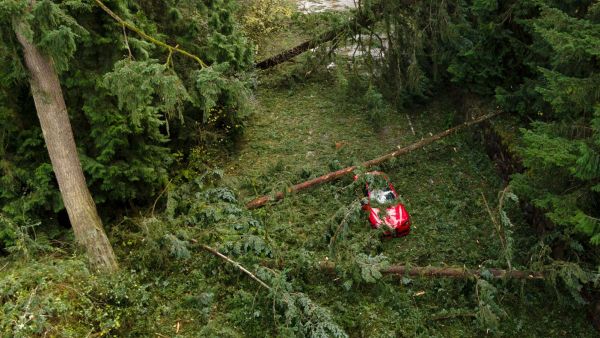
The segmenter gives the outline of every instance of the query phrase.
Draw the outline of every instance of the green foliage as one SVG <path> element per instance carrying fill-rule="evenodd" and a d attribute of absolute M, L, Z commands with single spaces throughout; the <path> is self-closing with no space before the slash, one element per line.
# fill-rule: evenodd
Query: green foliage
<path fill-rule="evenodd" d="M 475 0 L 462 5 L 462 15 L 461 20 L 456 20 L 453 26 L 457 33 L 450 42 L 453 50 L 449 53 L 451 59 L 447 68 L 452 81 L 466 87 L 469 90 L 484 95 L 491 95 L 497 87 L 511 86 L 522 81 L 523 76 L 527 76 L 531 70 L 522 63 L 528 55 L 526 38 L 522 29 L 513 30 L 515 17 L 530 15 L 530 4 L 526 1 L 516 1 L 500 2 L 493 0 Z"/>
<path fill-rule="evenodd" d="M 145 334 L 152 332 L 135 324 L 144 320 L 153 309 L 147 308 L 151 299 L 146 286 L 139 283 L 139 275 L 128 271 L 108 277 L 98 277 L 91 274 L 87 269 L 84 262 L 77 259 L 59 260 L 56 265 L 39 262 L 29 262 L 27 266 L 14 269 L 8 273 L 2 273 L 0 280 L 0 330 L 3 336 L 26 337 L 37 335 L 59 335 L 67 337 L 78 337 L 94 331 L 101 335 L 112 334 Z"/>
<path fill-rule="evenodd" d="M 69 15 L 66 4 L 57 4 L 50 0 L 37 1 L 27 16 L 30 20 L 27 22 L 29 26 L 28 30 L 32 32 L 33 41 L 39 48 L 53 58 L 55 68 L 59 72 L 66 71 L 69 66 L 69 61 L 75 54 L 77 48 L 76 41 L 84 35 L 88 33 L 83 27 L 79 25 L 75 19 Z"/>
<path fill-rule="evenodd" d="M 200 69 L 198 63 L 179 54 L 173 54 L 145 40 L 134 32 L 125 30 L 92 2 L 40 0 L 30 8 L 22 1 L 1 1 L 0 30 L 2 34 L 0 48 L 2 71 L 0 89 L 0 187 L 0 211 L 17 222 L 25 223 L 32 219 L 40 220 L 43 227 L 53 227 L 57 221 L 53 215 L 63 209 L 30 95 L 19 44 L 16 40 L 13 24 L 18 17 L 22 22 L 21 31 L 43 51 L 50 56 L 61 75 L 61 82 L 84 171 L 96 202 L 108 206 L 121 206 L 126 202 L 132 204 L 148 203 L 166 184 L 173 165 L 190 151 L 192 145 L 203 142 L 205 147 L 221 147 L 240 135 L 247 117 L 250 79 L 246 71 L 252 63 L 252 48 L 238 29 L 234 18 L 235 2 L 227 0 L 197 2 L 187 1 L 143 2 L 115 1 L 107 3 L 119 16 L 155 38 L 191 51 L 214 66 Z M 203 140 L 201 135 L 218 134 L 220 143 Z"/>
<path fill-rule="evenodd" d="M 300 337 L 312 337 L 317 338 L 334 337 L 339 338 L 348 336 L 341 327 L 336 324 L 330 312 L 326 309 L 313 302 L 309 297 L 300 292 L 294 292 L 293 286 L 287 281 L 284 272 L 274 276 L 270 271 L 264 269 L 259 271 L 259 276 L 272 284 L 271 296 L 275 305 L 283 309 L 285 324 L 280 328 L 282 335 Z"/>
<path fill-rule="evenodd" d="M 290 24 L 291 17 L 295 10 L 295 3 L 287 0 L 244 0 L 240 1 L 241 5 L 240 11 L 243 28 L 246 33 L 253 41 L 258 42 L 270 36 L 274 33 L 278 32 Z"/>
<path fill-rule="evenodd" d="M 188 98 L 187 92 L 177 76 L 155 61 L 137 61 L 123 60 L 116 63 L 113 72 L 105 74 L 96 86 L 97 96 L 89 98 L 83 109 L 86 116 L 91 123 L 89 138 L 84 138 L 87 144 L 92 145 L 88 154 L 82 156 L 82 162 L 85 172 L 92 176 L 88 183 L 97 188 L 96 200 L 102 202 L 106 200 L 130 200 L 152 193 L 166 182 L 169 165 L 174 161 L 171 151 L 167 146 L 169 139 L 168 119 L 177 117 L 183 120 L 182 109 L 183 104 Z M 107 105 L 106 101 L 111 102 L 111 96 L 117 97 L 117 105 Z M 103 114 L 97 113 L 103 110 Z"/>
<path fill-rule="evenodd" d="M 237 78 L 226 73 L 230 67 L 228 63 L 223 63 L 197 71 L 194 75 L 196 79 L 196 90 L 198 91 L 200 104 L 204 111 L 203 120 L 205 122 L 209 120 L 220 123 L 225 123 L 225 132 L 240 132 L 243 127 L 241 121 L 249 115 L 249 104 L 248 100 L 249 94 L 245 84 Z"/>
<path fill-rule="evenodd" d="M 597 108 L 600 103 L 600 79 L 597 74 L 599 69 L 596 60 L 599 54 L 600 37 L 599 32 L 600 22 L 587 14 L 588 4 L 572 7 L 555 4 L 539 4 L 539 16 L 526 22 L 532 29 L 534 41 L 532 51 L 545 58 L 536 62 L 538 78 L 522 86 L 533 86 L 536 92 L 529 92 L 529 98 L 521 92 L 521 99 L 541 102 L 534 105 L 542 111 L 527 111 L 527 113 L 545 117 L 546 121 L 533 123 L 530 129 L 523 130 L 523 144 L 519 152 L 527 169 L 526 173 L 515 176 L 513 183 L 520 194 L 532 200 L 534 204 L 547 211 L 546 215 L 550 221 L 564 229 L 563 240 L 575 231 L 584 234 L 592 244 L 600 243 L 600 231 L 598 222 L 600 206 L 600 195 L 594 189 L 600 176 L 598 137 L 598 130 L 595 124 L 598 118 Z"/>
<path fill-rule="evenodd" d="M 363 280 L 368 283 L 373 283 L 382 278 L 381 270 L 389 266 L 389 261 L 387 257 L 383 255 L 379 255 L 374 257 L 363 254 L 359 254 L 356 260 L 361 270 L 361 275 Z"/>
<path fill-rule="evenodd" d="M 476 283 L 476 293 L 478 300 L 478 311 L 476 317 L 479 325 L 487 330 L 492 329 L 498 329 L 500 321 L 502 318 L 507 316 L 507 314 L 499 305 L 496 300 L 497 289 L 489 282 L 483 279 L 478 279 Z"/>
<path fill-rule="evenodd" d="M 172 117 L 176 116 L 183 119 L 181 110 L 183 102 L 188 98 L 186 90 L 176 74 L 167 72 L 167 66 L 158 64 L 155 60 L 137 62 L 129 60 L 123 60 L 115 63 L 113 72 L 105 74 L 100 85 L 108 90 L 110 94 L 116 96 L 118 100 L 118 109 L 127 111 L 131 117 L 131 122 L 134 128 L 134 132 L 141 132 L 142 124 L 149 125 L 153 129 L 161 125 L 160 120 L 161 115 Z"/>
<path fill-rule="evenodd" d="M 238 27 L 235 21 L 235 10 L 236 2 L 231 0 L 211 0 L 206 2 L 205 6 L 208 13 L 208 25 L 211 31 L 208 38 L 206 52 L 208 60 L 216 64 L 228 63 L 233 69 L 238 71 L 249 68 L 252 64 L 253 50 L 243 36 L 237 29 Z"/>

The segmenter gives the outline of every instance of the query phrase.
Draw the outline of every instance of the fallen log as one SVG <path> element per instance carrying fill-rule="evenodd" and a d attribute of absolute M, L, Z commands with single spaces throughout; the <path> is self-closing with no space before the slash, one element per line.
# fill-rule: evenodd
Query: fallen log
<path fill-rule="evenodd" d="M 421 277 L 461 278 L 478 278 L 483 277 L 489 273 L 489 276 L 495 279 L 501 279 L 505 278 L 510 279 L 524 279 L 529 280 L 544 279 L 544 274 L 541 272 L 535 272 L 515 270 L 509 270 L 492 268 L 481 270 L 475 270 L 457 267 L 412 267 L 400 265 L 394 265 L 380 271 L 383 275 L 391 275 Z"/>
<path fill-rule="evenodd" d="M 337 29 L 333 29 L 324 33 L 313 39 L 304 42 L 298 45 L 276 55 L 268 58 L 255 64 L 255 67 L 259 69 L 268 69 L 285 62 L 309 50 L 317 47 L 325 43 L 333 40 L 341 36 L 346 26 Z"/>
<path fill-rule="evenodd" d="M 380 13 L 382 13 L 385 5 L 384 1 L 373 4 L 369 9 L 359 8 L 356 12 L 355 17 L 346 24 L 323 33 L 315 38 L 304 42 L 276 55 L 256 63 L 255 67 L 259 69 L 267 69 L 287 61 L 309 50 L 336 39 L 361 33 L 362 28 L 372 27 L 381 17 Z M 415 4 L 419 0 L 395 0 L 406 6 L 410 6 Z"/>
<path fill-rule="evenodd" d="M 396 157 L 406 154 L 435 142 L 460 130 L 487 120 L 502 113 L 501 111 L 485 115 L 470 121 L 464 123 L 405 147 L 398 146 L 398 150 L 368 161 L 362 163 L 361 166 L 367 168 L 377 165 Z M 254 199 L 246 204 L 247 209 L 252 209 L 261 207 L 270 201 L 275 201 L 283 199 L 287 193 L 291 193 L 301 191 L 317 185 L 329 182 L 335 180 L 351 173 L 359 167 L 357 166 L 352 166 L 303 182 L 288 188 L 286 192 L 276 192 L 273 196 L 267 195 Z"/>
<path fill-rule="evenodd" d="M 355 17 L 346 24 L 340 26 L 321 34 L 315 38 L 311 39 L 278 54 L 268 58 L 255 64 L 255 67 L 259 69 L 268 69 L 287 61 L 309 50 L 328 42 L 355 34 L 359 34 L 362 28 L 372 26 L 376 21 L 376 15 L 371 15 L 374 13 L 379 13 L 382 8 L 382 4 L 375 4 L 370 10 L 362 9 L 356 11 Z M 403 0 L 403 1 L 412 3 L 413 0 Z"/>
<path fill-rule="evenodd" d="M 490 277 L 494 279 L 514 279 L 537 280 L 541 280 L 546 277 L 543 272 L 538 272 L 515 270 L 509 270 L 493 268 L 487 269 L 481 269 L 477 270 L 460 267 L 433 267 L 429 266 L 425 267 L 398 265 L 393 265 L 379 271 L 384 275 L 406 276 L 417 277 L 446 278 L 464 279 Z M 321 269 L 332 272 L 335 272 L 335 264 L 331 262 L 322 262 Z"/>

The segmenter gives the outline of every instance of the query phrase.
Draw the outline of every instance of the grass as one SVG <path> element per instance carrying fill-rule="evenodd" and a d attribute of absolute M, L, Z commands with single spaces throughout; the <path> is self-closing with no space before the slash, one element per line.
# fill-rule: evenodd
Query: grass
<path fill-rule="evenodd" d="M 351 220 L 347 233 L 336 252 L 328 248 L 329 238 L 358 197 L 350 178 L 290 196 L 253 213 L 265 223 L 274 247 L 274 259 L 283 267 L 302 270 L 298 265 L 299 255 L 305 255 L 314 261 L 331 260 L 343 266 L 346 251 L 356 255 L 357 246 L 366 254 L 387 256 L 391 262 L 427 266 L 505 267 L 500 242 L 483 202 L 482 194 L 493 206 L 503 185 L 477 137 L 477 131 L 471 130 L 449 138 L 378 168 L 386 171 L 412 215 L 413 231 L 405 238 L 380 241 L 377 233 L 370 230 L 365 216 Z M 360 104 L 353 104 L 340 92 L 333 77 L 324 72 L 303 83 L 280 79 L 285 68 L 265 77 L 258 91 L 256 112 L 245 134 L 243 142 L 227 169 L 228 180 L 244 200 L 276 191 L 336 169 L 361 162 L 391 151 L 398 145 L 407 145 L 433 133 L 446 129 L 457 113 L 451 97 L 442 97 L 429 104 L 402 113 L 388 112 L 383 129 L 375 130 L 372 122 Z M 343 278 L 308 276 L 297 271 L 301 290 L 331 309 L 336 319 L 354 336 L 478 336 L 484 332 L 473 318 L 478 303 L 473 281 L 427 280 L 405 280 L 405 285 L 388 277 L 375 284 L 359 284 L 347 291 Z M 496 335 L 557 336 L 591 336 L 592 329 L 581 312 L 574 313 L 566 306 L 546 303 L 548 292 L 542 284 L 505 282 L 500 288 L 498 302 L 509 313 L 492 332 Z M 524 244 L 529 231 L 526 224 L 518 224 L 516 243 Z M 530 256 L 517 256 L 513 265 L 524 266 Z M 515 252 L 528 252 L 529 247 L 516 247 Z M 412 120 L 415 136 L 410 129 L 407 116 Z"/>
<path fill-rule="evenodd" d="M 358 208 L 359 188 L 350 177 L 293 195 L 258 210 L 218 214 L 225 208 L 209 205 L 182 216 L 185 222 L 164 222 L 165 215 L 130 218 L 112 226 L 111 239 L 123 269 L 110 279 L 88 273 L 82 255 L 36 253 L 36 262 L 0 260 L 0 288 L 11 300 L 0 306 L 0 324 L 14 325 L 12 319 L 3 321 L 2 314 L 12 315 L 15 321 L 30 319 L 39 324 L 32 333 L 50 332 L 58 336 L 84 336 L 99 329 L 128 336 L 237 337 L 286 336 L 286 319 L 267 293 L 239 271 L 194 247 L 194 243 L 222 244 L 217 234 L 241 223 L 240 218 L 250 216 L 261 221 L 265 232 L 259 234 L 273 252 L 269 255 L 230 255 L 253 271 L 268 269 L 285 274 L 292 293 L 303 293 L 330 311 L 334 321 L 352 337 L 456 337 L 495 336 L 592 337 L 595 333 L 580 306 L 570 305 L 571 299 L 540 282 L 495 281 L 495 298 L 484 292 L 485 284 L 470 280 L 383 277 L 367 283 L 364 277 L 364 261 L 382 254 L 392 263 L 426 266 L 507 267 L 501 246 L 481 196 L 494 207 L 503 184 L 485 152 L 476 128 L 448 138 L 377 168 L 386 172 L 412 215 L 413 229 L 408 237 L 383 241 Z M 243 202 L 342 167 L 357 164 L 450 127 L 462 114 L 451 95 L 439 96 L 426 105 L 399 112 L 388 108 L 380 115 L 382 128 L 376 130 L 373 118 L 362 102 L 351 97 L 338 85 L 336 74 L 321 67 L 310 69 L 297 63 L 260 74 L 253 116 L 238 147 L 222 165 L 225 171 L 224 184 L 232 188 Z M 535 236 L 513 208 L 515 268 L 527 267 L 534 256 Z M 292 45 L 303 39 L 290 30 L 264 51 L 277 49 L 278 44 Z M 319 263 L 324 261 L 333 262 L 339 267 L 334 274 L 320 270 Z M 196 217 L 206 210 L 217 210 L 217 215 L 207 221 Z M 180 243 L 179 256 L 190 250 L 188 258 L 173 257 L 173 244 Z M 340 224 L 344 230 L 333 247 L 329 245 Z M 474 317 L 482 310 L 489 309 L 492 315 Z M 11 332 L 12 326 L 0 327 L 0 332 Z M 407 121 L 412 121 L 414 135 Z"/>

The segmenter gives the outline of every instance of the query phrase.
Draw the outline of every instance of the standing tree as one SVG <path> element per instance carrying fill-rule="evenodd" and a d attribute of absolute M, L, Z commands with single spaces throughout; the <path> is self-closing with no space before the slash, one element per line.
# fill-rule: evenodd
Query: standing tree
<path fill-rule="evenodd" d="M 73 206 L 83 208 L 80 213 L 94 208 L 83 178 L 96 203 L 112 217 L 129 206 L 149 204 L 168 181 L 169 171 L 178 160 L 191 153 L 197 154 L 232 139 L 243 130 L 251 77 L 246 72 L 252 65 L 252 48 L 236 28 L 234 20 L 235 0 L 179 1 L 138 1 L 43 0 L 29 1 L 0 0 L 0 140 L 0 213 L 15 226 L 0 226 L 0 251 L 15 245 L 16 227 L 28 224 L 56 233 L 58 226 L 57 214 L 66 208 L 78 238 L 89 236 L 92 246 L 106 241 L 94 241 L 90 233 L 77 228 L 80 223 L 100 231 L 101 227 L 95 211 L 81 215 L 74 214 Z M 98 254 L 98 249 L 92 248 L 92 255 Z M 62 167 L 66 162 L 77 166 Z M 40 114 L 41 126 L 35 119 Z M 43 120 L 44 115 L 56 120 Z M 69 195 L 73 190 L 81 194 Z M 69 109 L 67 117 L 65 102 Z"/>
<path fill-rule="evenodd" d="M 77 151 L 74 138 L 58 76 L 52 57 L 43 53 L 27 36 L 30 31 L 28 24 L 21 20 L 16 20 L 13 25 L 18 40 L 22 47 L 24 61 L 29 72 L 29 80 L 36 109 L 45 142 L 62 197 L 65 206 L 77 240 L 86 250 L 88 257 L 93 269 L 108 272 L 116 271 L 118 267 L 113 250 L 103 229 L 102 222 L 99 216 L 94 202 L 87 186 Z"/>

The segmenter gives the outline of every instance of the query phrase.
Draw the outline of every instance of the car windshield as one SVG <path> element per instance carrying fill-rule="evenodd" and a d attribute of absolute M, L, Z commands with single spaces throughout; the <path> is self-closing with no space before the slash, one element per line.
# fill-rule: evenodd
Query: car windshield
<path fill-rule="evenodd" d="M 383 204 L 387 202 L 392 201 L 395 199 L 395 195 L 392 191 L 388 189 L 389 190 L 373 190 L 370 197 L 374 200 L 381 204 Z"/>

